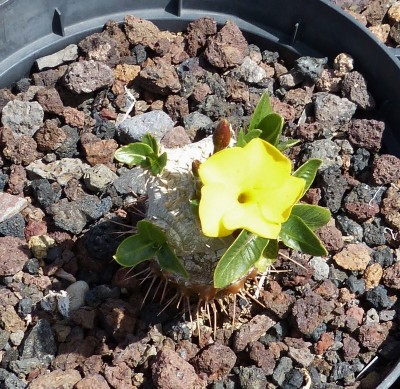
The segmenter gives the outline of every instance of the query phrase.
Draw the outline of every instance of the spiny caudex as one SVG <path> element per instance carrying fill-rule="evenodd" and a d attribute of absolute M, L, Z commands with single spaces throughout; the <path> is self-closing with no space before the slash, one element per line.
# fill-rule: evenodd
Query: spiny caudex
<path fill-rule="evenodd" d="M 119 264 L 125 267 L 134 267 L 145 261 L 151 261 L 149 269 L 168 283 L 173 283 L 177 288 L 176 297 L 179 301 L 194 294 L 203 302 L 218 300 L 240 292 L 247 280 L 259 273 L 264 273 L 277 257 L 280 244 L 311 255 L 322 256 L 328 253 L 313 231 L 326 224 L 330 218 L 330 212 L 322 207 L 298 203 L 313 181 L 322 161 L 315 159 L 309 160 L 292 173 L 292 163 L 282 152 L 298 142 L 292 139 L 280 142 L 283 125 L 282 117 L 272 111 L 268 95 L 264 94 L 257 105 L 246 131 L 240 130 L 233 140 L 230 126 L 226 119 L 221 120 L 212 136 L 178 149 L 170 149 L 160 153 L 158 143 L 149 135 L 144 136 L 142 141 L 121 147 L 115 154 L 116 159 L 131 166 L 140 165 L 148 176 L 146 190 L 148 199 L 145 218 L 136 224 L 136 234 L 127 238 L 120 244 L 114 257 Z"/>

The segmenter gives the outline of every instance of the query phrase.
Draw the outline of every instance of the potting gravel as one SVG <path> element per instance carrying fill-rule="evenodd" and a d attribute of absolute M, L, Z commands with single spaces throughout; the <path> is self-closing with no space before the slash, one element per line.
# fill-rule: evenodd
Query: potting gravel
<path fill-rule="evenodd" d="M 110 20 L 102 30 L 65 49 L 74 54 L 68 62 L 56 62 L 69 57 L 60 54 L 38 61 L 41 70 L 0 91 L 0 354 L 0 386 L 6 388 L 160 388 L 164 389 L 213 388 L 375 388 L 400 355 L 397 292 L 400 288 L 399 216 L 400 204 L 400 159 L 380 148 L 388 126 L 374 117 L 375 102 L 368 89 L 368 84 L 348 55 L 342 53 L 332 64 L 325 58 L 301 57 L 293 64 L 284 63 L 278 54 L 249 43 L 233 21 L 219 27 L 211 17 L 191 22 L 183 33 L 160 31 L 153 23 L 128 15 L 121 26 Z M 206 320 L 201 324 L 201 337 L 187 316 L 174 307 L 164 310 L 157 296 L 141 305 L 148 286 L 111 260 L 120 241 L 129 233 L 145 204 L 143 178 L 135 167 L 129 169 L 114 161 L 114 151 L 121 145 L 138 140 L 149 130 L 165 147 L 180 147 L 211 134 L 220 118 L 227 118 L 236 130 L 245 125 L 264 90 L 270 91 L 273 109 L 285 118 L 284 136 L 301 139 L 288 153 L 297 167 L 310 157 L 324 160 L 315 184 L 303 201 L 328 207 L 333 217 L 330 223 L 317 232 L 330 253 L 325 259 L 283 250 L 295 263 L 280 257 L 260 294 L 261 306 L 240 296 L 219 315 L 216 336 Z M 390 39 L 396 41 L 399 22 L 393 9 L 387 15 L 386 1 L 339 2 L 370 22 L 390 20 Z M 357 376 L 377 354 L 380 359 L 359 378 Z"/>

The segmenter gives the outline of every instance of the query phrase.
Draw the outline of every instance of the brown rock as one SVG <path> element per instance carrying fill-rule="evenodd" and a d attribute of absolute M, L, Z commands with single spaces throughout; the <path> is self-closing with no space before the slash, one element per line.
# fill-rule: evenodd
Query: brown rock
<path fill-rule="evenodd" d="M 95 355 L 90 356 L 87 358 L 85 360 L 82 367 L 82 370 L 85 376 L 96 375 L 104 370 L 104 363 L 102 359 L 102 355 L 95 354 Z"/>
<path fill-rule="evenodd" d="M 317 81 L 316 83 L 316 87 L 317 91 L 322 92 L 336 93 L 339 92 L 342 79 L 336 75 L 334 70 L 332 69 L 324 69 L 320 77 Z"/>
<path fill-rule="evenodd" d="M 209 85 L 208 84 L 200 83 L 195 88 L 192 94 L 191 93 L 191 97 L 195 103 L 200 103 L 204 101 L 208 95 L 210 95 L 212 92 Z"/>
<path fill-rule="evenodd" d="M 40 291 L 44 291 L 50 288 L 52 284 L 52 282 L 48 276 L 42 275 L 34 275 L 36 276 L 26 273 L 24 273 L 23 278 L 23 280 L 25 284 L 30 286 L 34 286 Z"/>
<path fill-rule="evenodd" d="M 67 183 L 65 187 L 64 188 L 64 192 L 67 198 L 72 201 L 78 200 L 86 196 L 87 194 L 82 187 L 82 185 L 78 179 L 72 178 L 67 182 Z"/>
<path fill-rule="evenodd" d="M 249 89 L 245 82 L 240 81 L 233 77 L 231 77 L 227 76 L 225 80 L 226 84 L 226 89 L 228 96 L 232 101 L 237 102 L 248 103 L 250 99 Z"/>
<path fill-rule="evenodd" d="M 379 24 L 381 25 L 371 26 L 368 29 L 374 34 L 376 38 L 383 43 L 386 43 L 387 40 L 390 32 L 391 30 L 391 28 L 389 24 Z"/>
<path fill-rule="evenodd" d="M 389 329 L 385 324 L 373 323 L 368 323 L 361 326 L 359 330 L 359 341 L 363 347 L 365 347 L 371 350 L 377 350 L 381 344 L 385 341 L 388 335 Z"/>
<path fill-rule="evenodd" d="M 266 348 L 262 343 L 257 341 L 258 342 L 251 343 L 249 347 L 249 355 L 250 359 L 254 361 L 257 366 L 261 368 L 266 376 L 272 375 L 276 365 L 276 360 L 274 352 Z"/>
<path fill-rule="evenodd" d="M 0 147 L 2 147 L 2 153 L 6 159 L 10 160 L 14 164 L 18 164 L 27 165 L 40 157 L 37 151 L 37 145 L 33 138 L 30 136 L 23 135 L 15 137 L 12 131 L 8 127 L 3 127 L 0 131 Z"/>
<path fill-rule="evenodd" d="M 140 73 L 138 79 L 139 83 L 142 87 L 150 92 L 164 95 L 168 95 L 172 93 L 177 93 L 181 88 L 181 86 L 178 75 L 174 67 L 171 63 L 169 55 L 162 58 L 158 57 L 146 60 Z"/>
<path fill-rule="evenodd" d="M 172 119 L 172 120 L 177 121 L 184 116 L 188 114 L 189 114 L 189 108 L 188 101 L 185 97 L 176 95 L 169 95 L 165 103 L 165 107 L 166 111 L 168 114 Z"/>
<path fill-rule="evenodd" d="M 327 332 L 322 334 L 319 341 L 315 344 L 314 349 L 317 355 L 323 355 L 334 343 L 334 334 L 331 332 Z"/>
<path fill-rule="evenodd" d="M 1 287 L 0 288 L 0 306 L 2 307 L 11 306 L 15 306 L 18 302 L 19 300 L 15 294 L 10 290 L 3 286 Z"/>
<path fill-rule="evenodd" d="M 205 52 L 205 57 L 210 63 L 212 65 L 218 68 L 226 69 L 241 64 L 248 53 L 248 44 L 241 31 L 233 21 L 228 20 L 222 28 L 216 35 L 209 38 Z"/>
<path fill-rule="evenodd" d="M 282 292 L 282 289 L 276 281 L 270 281 L 268 285 L 268 290 L 262 292 L 263 301 L 266 307 L 279 317 L 281 319 L 286 318 L 291 311 L 291 308 L 297 298 L 285 292 Z"/>
<path fill-rule="evenodd" d="M 67 370 L 55 370 L 40 376 L 32 381 L 29 386 L 30 389 L 51 389 L 58 388 L 67 389 L 71 389 L 81 380 L 81 376 L 77 370 L 69 369 Z"/>
<path fill-rule="evenodd" d="M 59 115 L 61 114 L 64 107 L 63 103 L 57 90 L 53 87 L 48 87 L 39 90 L 36 94 L 36 99 L 41 105 L 44 111 L 50 113 L 54 114 Z"/>
<path fill-rule="evenodd" d="M 27 200 L 21 197 L 12 195 L 4 192 L 0 192 L 0 223 L 5 221 L 11 218 L 16 215 L 26 207 L 28 206 Z"/>
<path fill-rule="evenodd" d="M 384 217 L 386 222 L 391 226 L 399 230 L 400 230 L 400 190 L 396 189 L 395 187 L 391 186 L 386 192 L 382 204 L 382 208 L 381 212 Z"/>
<path fill-rule="evenodd" d="M 346 246 L 343 250 L 336 254 L 333 258 L 338 265 L 345 269 L 350 270 L 365 270 L 370 260 L 369 249 L 365 244 L 359 243 L 361 244 L 350 244 Z"/>
<path fill-rule="evenodd" d="M 333 302 L 329 302 L 325 301 L 322 297 L 312 291 L 308 291 L 304 298 L 297 300 L 294 305 L 292 312 L 296 322 L 297 326 L 301 333 L 308 335 L 312 333 L 319 325 L 323 323 L 326 316 L 333 310 L 334 306 Z"/>
<path fill-rule="evenodd" d="M 55 87 L 56 83 L 62 78 L 65 72 L 67 67 L 65 66 L 61 66 L 57 69 L 52 69 L 35 73 L 34 72 L 32 76 L 35 85 L 40 86 L 51 87 Z"/>
<path fill-rule="evenodd" d="M 30 252 L 24 240 L 14 237 L 0 237 L 0 276 L 14 275 L 18 272 L 22 270 L 25 263 L 30 257 Z"/>
<path fill-rule="evenodd" d="M 387 15 L 391 23 L 400 22 L 400 1 L 395 1 L 390 7 L 388 10 Z"/>
<path fill-rule="evenodd" d="M 382 138 L 385 127 L 385 123 L 383 122 L 371 119 L 372 120 L 364 119 L 354 119 L 349 126 L 348 132 L 350 141 L 358 147 L 360 147 L 375 151 L 379 151 L 381 147 Z"/>
<path fill-rule="evenodd" d="M 120 64 L 115 67 L 114 71 L 114 75 L 115 79 L 123 82 L 126 84 L 128 84 L 134 80 L 139 74 L 141 68 L 138 65 Z"/>
<path fill-rule="evenodd" d="M 356 202 L 347 202 L 344 206 L 349 215 L 353 218 L 358 221 L 365 221 L 373 217 L 379 213 L 379 207 L 377 203 L 373 203 L 369 204 L 370 203 Z"/>
<path fill-rule="evenodd" d="M 158 355 L 152 366 L 152 376 L 154 384 L 161 389 L 185 389 L 189 388 L 196 389 L 201 389 L 206 388 L 206 382 L 200 379 L 198 375 L 195 372 L 194 368 L 174 351 L 165 347 Z"/>
<path fill-rule="evenodd" d="M 400 44 L 400 22 L 395 22 L 391 27 L 389 31 L 389 35 L 390 37 L 397 45 Z"/>
<path fill-rule="evenodd" d="M 150 21 L 132 16 L 126 16 L 124 19 L 124 29 L 127 37 L 131 45 L 135 45 L 139 44 L 150 47 L 153 50 L 158 38 L 160 31 L 157 26 Z"/>
<path fill-rule="evenodd" d="M 118 50 L 121 56 L 126 56 L 130 55 L 129 44 L 129 42 L 125 34 L 122 30 L 118 23 L 112 20 L 108 20 L 110 21 L 107 21 L 104 27 L 103 35 L 109 36 L 111 38 L 115 41 L 118 47 Z"/>
<path fill-rule="evenodd" d="M 369 266 L 368 266 L 364 273 L 365 284 L 367 290 L 375 287 L 378 286 L 383 274 L 383 270 L 382 267 L 379 263 L 375 263 Z"/>
<path fill-rule="evenodd" d="M 300 124 L 296 129 L 296 134 L 299 138 L 304 139 L 308 141 L 312 141 L 320 134 L 321 130 L 321 128 L 318 122 L 314 122 L 312 123 L 308 123 Z"/>
<path fill-rule="evenodd" d="M 290 122 L 295 120 L 296 116 L 296 112 L 295 108 L 288 104 L 280 101 L 279 99 L 275 97 L 271 97 L 270 100 L 271 106 L 274 112 L 278 113 L 280 115 L 285 119 L 283 120 Z"/>
<path fill-rule="evenodd" d="M 23 195 L 24 188 L 27 180 L 26 171 L 23 166 L 19 165 L 11 165 L 10 170 L 8 184 L 8 192 L 14 195 Z"/>
<path fill-rule="evenodd" d="M 0 89 L 0 114 L 1 114 L 3 107 L 10 101 L 15 99 L 15 95 L 7 88 L 2 88 L 4 89 Z"/>
<path fill-rule="evenodd" d="M 127 346 L 120 350 L 118 350 L 114 353 L 113 364 L 118 365 L 124 363 L 133 369 L 144 362 L 144 357 L 145 353 L 148 348 L 148 339 L 144 338 L 142 341 L 138 340 L 132 342 Z"/>
<path fill-rule="evenodd" d="M 25 329 L 25 324 L 24 322 L 18 315 L 15 311 L 14 307 L 10 305 L 5 305 L 7 306 L 0 306 L 0 321 L 1 327 L 5 330 L 10 332 L 11 333 L 18 331 L 24 331 Z"/>
<path fill-rule="evenodd" d="M 62 114 L 64 118 L 65 124 L 69 125 L 72 127 L 80 128 L 80 129 L 84 128 L 85 120 L 85 116 L 84 112 L 78 110 L 78 109 L 70 107 L 65 107 L 62 113 Z"/>
<path fill-rule="evenodd" d="M 59 127 L 59 121 L 56 119 L 51 119 L 45 121 L 43 126 L 38 130 L 34 136 L 38 146 L 38 149 L 42 151 L 54 151 L 63 144 L 66 139 L 66 135 L 64 131 Z"/>
<path fill-rule="evenodd" d="M 353 338 L 354 337 L 349 336 L 345 336 L 343 340 L 343 349 L 344 359 L 347 361 L 351 361 L 358 356 L 358 355 L 360 351 L 360 347 L 358 341 Z"/>
<path fill-rule="evenodd" d="M 104 370 L 104 374 L 107 381 L 113 388 L 124 389 L 133 389 L 131 374 L 132 374 L 131 370 L 125 363 L 121 363 L 116 366 L 106 366 Z"/>
<path fill-rule="evenodd" d="M 305 108 L 305 107 L 311 103 L 311 97 L 310 92 L 305 90 L 306 89 L 298 88 L 294 88 L 296 89 L 291 89 L 287 91 L 286 95 L 284 97 L 284 102 L 290 105 L 295 109 L 295 113 L 296 117 L 300 117 L 300 116 Z"/>
<path fill-rule="evenodd" d="M 320 239 L 328 251 L 329 252 L 336 252 L 342 249 L 344 245 L 343 237 L 340 230 L 334 226 L 329 225 L 325 225 L 317 230 L 317 234 Z"/>
<path fill-rule="evenodd" d="M 37 220 L 29 219 L 25 227 L 24 231 L 26 240 L 29 241 L 30 238 L 34 236 L 46 235 L 47 233 L 47 223 L 43 221 Z"/>
<path fill-rule="evenodd" d="M 209 381 L 215 381 L 223 378 L 227 376 L 230 372 L 234 366 L 237 358 L 234 352 L 228 347 L 218 343 L 215 343 L 209 347 L 202 350 L 200 354 L 195 358 L 194 363 L 198 372 L 206 373 Z"/>
<path fill-rule="evenodd" d="M 257 315 L 251 319 L 248 323 L 242 325 L 238 331 L 234 335 L 233 347 L 234 351 L 238 352 L 243 351 L 248 344 L 256 341 L 268 331 L 272 326 L 276 324 L 274 321 L 267 316 L 263 315 Z"/>
<path fill-rule="evenodd" d="M 164 147 L 169 148 L 177 148 L 182 147 L 191 143 L 191 140 L 187 132 L 183 127 L 179 126 L 177 126 L 166 132 L 160 142 Z"/>
<path fill-rule="evenodd" d="M 97 313 L 97 311 L 93 309 L 85 308 L 81 308 L 71 312 L 69 318 L 75 323 L 85 329 L 93 329 L 95 326 L 95 321 Z"/>
<path fill-rule="evenodd" d="M 346 74 L 342 82 L 341 87 L 342 95 L 347 98 L 351 101 L 355 103 L 360 108 L 364 110 L 372 110 L 375 106 L 375 102 L 370 93 L 368 92 L 366 82 L 364 78 L 358 71 L 353 71 Z"/>
<path fill-rule="evenodd" d="M 347 328 L 352 332 L 359 328 L 363 320 L 364 315 L 364 311 L 361 307 L 351 306 L 346 312 L 346 318 L 345 322 L 346 328 Z"/>
<path fill-rule="evenodd" d="M 396 262 L 395 264 L 387 268 L 383 271 L 383 284 L 388 287 L 396 290 L 400 290 L 400 262 Z"/>
<path fill-rule="evenodd" d="M 385 185 L 390 183 L 394 183 L 400 179 L 400 159 L 392 155 L 387 154 L 383 154 L 374 160 L 372 167 L 372 177 L 374 182 L 378 185 Z"/>
<path fill-rule="evenodd" d="M 167 31 L 164 31 L 159 34 L 159 38 L 156 44 L 154 50 L 160 56 L 170 55 L 172 64 L 177 64 L 181 63 L 189 58 L 189 56 L 185 50 L 186 43 L 186 39 L 182 35 L 178 35 Z"/>
<path fill-rule="evenodd" d="M 314 292 L 326 299 L 328 300 L 335 299 L 338 297 L 339 292 L 337 287 L 331 280 L 327 279 L 326 278 L 316 289 L 315 287 Z"/>
<path fill-rule="evenodd" d="M 82 135 L 81 139 L 82 147 L 86 157 L 86 159 L 91 166 L 94 166 L 98 164 L 103 164 L 111 168 L 114 154 L 118 147 L 117 141 L 110 139 L 100 140 L 92 134 L 87 133 L 87 134 Z"/>
<path fill-rule="evenodd" d="M 368 3 L 368 4 L 366 8 L 362 13 L 367 19 L 368 23 L 373 26 L 377 25 L 381 23 L 389 7 L 390 3 L 389 1 L 385 0 L 373 0 Z"/>
<path fill-rule="evenodd" d="M 99 317 L 106 331 L 118 341 L 123 341 L 126 337 L 128 335 L 133 333 L 136 321 L 136 309 L 129 304 L 121 300 L 113 299 L 109 299 L 99 307 L 100 313 Z"/>
<path fill-rule="evenodd" d="M 110 387 L 104 377 L 99 374 L 94 374 L 88 376 L 84 378 L 76 384 L 75 389 L 109 389 Z"/>
<path fill-rule="evenodd" d="M 187 30 L 188 52 L 191 57 L 197 57 L 199 50 L 202 50 L 206 43 L 208 37 L 217 33 L 217 25 L 216 20 L 210 17 L 204 17 L 189 23 Z"/>
<path fill-rule="evenodd" d="M 120 54 L 118 48 L 117 42 L 112 38 L 105 34 L 99 33 L 95 33 L 88 36 L 78 43 L 79 48 L 84 55 L 87 60 L 101 61 L 112 67 L 119 63 L 120 59 Z"/>
<path fill-rule="evenodd" d="M 314 273 L 314 269 L 308 264 L 308 258 L 304 255 L 297 253 L 293 252 L 291 255 L 294 261 L 286 260 L 282 263 L 281 268 L 283 270 L 287 270 L 287 272 L 283 273 L 282 284 L 288 287 L 299 286 L 303 286 L 307 284 L 310 280 Z M 297 265 L 298 262 L 301 266 Z"/>

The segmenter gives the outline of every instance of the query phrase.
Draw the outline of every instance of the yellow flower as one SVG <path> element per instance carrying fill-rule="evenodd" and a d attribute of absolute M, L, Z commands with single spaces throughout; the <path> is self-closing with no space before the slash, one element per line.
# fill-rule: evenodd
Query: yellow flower
<path fill-rule="evenodd" d="M 305 186 L 305 180 L 291 175 L 291 161 L 277 149 L 266 141 L 257 138 L 252 140 L 244 147 L 232 147 L 218 152 L 200 165 L 199 175 L 203 184 L 199 209 L 199 214 L 203 233 L 210 237 L 222 237 L 230 235 L 235 229 L 245 229 L 264 238 L 276 239 L 280 233 L 281 225 L 289 218 L 292 208 L 301 197 Z"/>

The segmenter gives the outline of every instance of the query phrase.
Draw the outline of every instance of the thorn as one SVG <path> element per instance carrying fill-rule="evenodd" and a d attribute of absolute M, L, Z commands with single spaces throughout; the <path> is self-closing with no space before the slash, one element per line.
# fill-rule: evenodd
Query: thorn
<path fill-rule="evenodd" d="M 167 309 L 168 306 L 178 297 L 178 293 L 175 294 L 175 295 L 170 298 L 170 299 L 161 311 L 159 312 L 157 316 L 158 316 Z"/>
<path fill-rule="evenodd" d="M 165 283 L 162 294 L 160 301 L 160 305 L 163 301 L 165 296 L 166 288 L 167 290 L 168 280 L 166 280 Z"/>
<path fill-rule="evenodd" d="M 285 258 L 296 264 L 298 266 L 305 270 L 308 270 L 305 267 L 298 262 L 292 258 L 282 253 L 280 253 L 278 254 Z"/>
<path fill-rule="evenodd" d="M 153 276 L 152 280 L 145 295 L 141 305 L 141 308 L 143 308 L 145 302 L 149 294 L 149 293 L 153 286 L 155 281 L 157 278 L 157 276 Z"/>
<path fill-rule="evenodd" d="M 233 330 L 235 325 L 236 311 L 236 294 L 234 294 L 233 297 L 233 317 L 232 324 L 232 328 Z"/>

